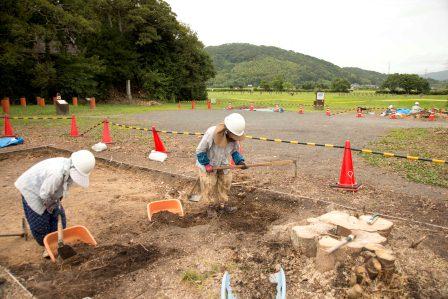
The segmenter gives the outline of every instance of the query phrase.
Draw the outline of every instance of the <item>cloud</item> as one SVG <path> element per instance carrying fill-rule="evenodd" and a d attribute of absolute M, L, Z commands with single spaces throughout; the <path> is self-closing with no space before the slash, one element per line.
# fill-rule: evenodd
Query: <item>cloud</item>
<path fill-rule="evenodd" d="M 324 59 L 341 66 L 354 66 L 386 73 L 390 62 L 392 72 L 422 73 L 447 69 L 448 51 L 448 0 L 379 0 L 375 1 L 357 0 L 334 1 L 330 0 L 310 0 L 306 1 L 290 0 L 267 1 L 239 0 L 218 1 L 214 0 L 167 0 L 180 20 L 196 32 L 205 45 L 217 45 L 234 42 L 244 42 L 259 45 L 271 45 Z"/>

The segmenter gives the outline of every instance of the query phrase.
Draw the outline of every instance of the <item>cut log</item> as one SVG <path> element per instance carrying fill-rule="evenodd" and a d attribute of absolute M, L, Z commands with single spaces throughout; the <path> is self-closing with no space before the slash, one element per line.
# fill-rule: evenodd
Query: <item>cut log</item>
<path fill-rule="evenodd" d="M 350 299 L 354 299 L 361 298 L 363 294 L 363 290 L 361 286 L 359 284 L 355 284 L 355 285 L 351 287 L 351 288 L 347 290 L 347 297 Z"/>
<path fill-rule="evenodd" d="M 343 250 L 339 250 L 331 254 L 328 253 L 328 250 L 333 247 L 338 245 L 341 241 L 334 238 L 327 236 L 323 236 L 319 241 L 317 246 L 316 259 L 316 268 L 321 272 L 326 272 L 335 269 L 335 265 L 337 260 L 343 256 Z"/>
<path fill-rule="evenodd" d="M 370 227 L 380 234 L 385 237 L 388 237 L 391 231 L 394 223 L 384 218 L 380 217 L 378 219 L 377 218 L 373 224 L 367 224 L 372 215 L 361 215 L 359 218 L 360 221 L 364 222 Z M 365 230 L 368 231 L 373 231 L 371 230 Z"/>
<path fill-rule="evenodd" d="M 379 234 L 374 232 L 368 232 L 360 230 L 352 230 L 352 233 L 355 237 L 355 239 L 347 245 L 351 250 L 352 253 L 359 253 L 364 248 L 372 246 L 375 246 L 375 244 L 380 244 L 384 243 L 388 240 L 387 239 Z"/>
<path fill-rule="evenodd" d="M 336 228 L 332 225 L 320 222 L 314 222 L 309 225 L 305 226 L 296 226 L 292 227 L 291 232 L 291 239 L 293 246 L 297 249 L 303 254 L 308 257 L 314 257 L 316 254 L 316 244 L 320 236 L 324 234 L 329 233 Z"/>
<path fill-rule="evenodd" d="M 344 234 L 348 234 L 346 230 L 361 230 L 369 232 L 377 232 L 385 236 L 389 234 L 392 228 L 393 224 L 392 222 L 381 217 L 372 224 L 371 225 L 367 224 L 368 219 L 370 219 L 371 215 L 363 215 L 359 218 L 352 216 L 345 212 L 337 211 L 333 211 L 322 215 L 316 218 L 320 221 L 338 226 L 345 229 L 345 230 L 340 233 Z M 314 218 L 310 220 L 315 221 Z"/>
<path fill-rule="evenodd" d="M 371 280 L 370 279 L 368 275 L 367 271 L 364 265 L 360 266 L 356 266 L 354 270 L 354 272 L 356 276 L 356 283 L 359 284 L 369 284 Z"/>
<path fill-rule="evenodd" d="M 375 252 L 377 256 L 378 261 L 381 263 L 382 269 L 382 280 L 387 283 L 389 283 L 390 282 L 395 271 L 395 256 L 390 253 L 390 251 L 386 250 L 376 250 Z"/>
<path fill-rule="evenodd" d="M 382 270 L 382 266 L 380 262 L 379 262 L 377 258 L 370 258 L 367 262 L 365 267 L 369 276 L 370 279 L 373 280 L 380 274 Z"/>

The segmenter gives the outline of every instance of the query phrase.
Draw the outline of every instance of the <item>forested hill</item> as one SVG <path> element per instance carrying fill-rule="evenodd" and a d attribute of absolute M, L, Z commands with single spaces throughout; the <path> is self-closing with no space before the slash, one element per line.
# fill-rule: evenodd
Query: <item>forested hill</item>
<path fill-rule="evenodd" d="M 310 56 L 274 47 L 266 46 L 259 46 L 243 43 L 234 43 L 217 46 L 210 46 L 205 48 L 213 60 L 214 66 L 217 73 L 214 79 L 208 81 L 209 85 L 215 87 L 244 86 L 250 84 L 255 85 L 259 85 L 261 81 L 271 81 L 279 77 L 297 86 L 307 82 L 322 83 L 328 85 L 334 78 L 345 78 L 352 83 L 381 85 L 387 75 L 376 72 L 355 68 L 342 68 L 329 62 Z"/>

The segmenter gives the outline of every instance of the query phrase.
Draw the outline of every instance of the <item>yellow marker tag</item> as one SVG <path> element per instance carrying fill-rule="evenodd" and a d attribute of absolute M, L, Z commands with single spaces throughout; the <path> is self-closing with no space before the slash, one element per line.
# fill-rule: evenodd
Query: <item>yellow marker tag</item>
<path fill-rule="evenodd" d="M 184 131 L 183 134 L 184 135 L 189 135 L 189 132 Z"/>
<path fill-rule="evenodd" d="M 193 134 L 200 136 L 202 134 L 200 132 L 196 132 Z"/>
<path fill-rule="evenodd" d="M 363 149 L 361 150 L 363 153 L 372 154 L 373 151 L 369 149 Z"/>
<path fill-rule="evenodd" d="M 447 162 L 444 160 L 436 159 L 432 159 L 432 162 L 437 163 L 441 163 L 442 164 Z"/>
<path fill-rule="evenodd" d="M 280 139 L 274 139 L 275 142 L 282 142 L 282 140 Z"/>
<path fill-rule="evenodd" d="M 250 135 L 246 135 L 246 138 L 251 139 L 254 137 Z"/>
<path fill-rule="evenodd" d="M 265 141 L 268 139 L 265 137 L 261 137 L 258 139 Z"/>
<path fill-rule="evenodd" d="M 142 129 L 145 131 L 149 131 L 149 129 L 147 128 Z"/>
<path fill-rule="evenodd" d="M 172 134 L 178 134 L 178 132 L 176 131 L 172 131 Z"/>
<path fill-rule="evenodd" d="M 294 140 L 291 140 L 290 143 L 293 144 L 298 144 L 298 141 Z"/>
<path fill-rule="evenodd" d="M 325 144 L 325 147 L 334 147 L 334 145 L 332 144 Z"/>
<path fill-rule="evenodd" d="M 310 146 L 315 146 L 315 143 L 305 143 Z"/>
<path fill-rule="evenodd" d="M 407 156 L 407 159 L 412 160 L 417 160 L 420 158 L 417 156 Z"/>
<path fill-rule="evenodd" d="M 166 133 L 168 132 L 166 130 L 163 130 L 159 132 Z"/>
<path fill-rule="evenodd" d="M 394 157 L 395 155 L 396 154 L 385 152 L 382 154 L 386 157 Z"/>

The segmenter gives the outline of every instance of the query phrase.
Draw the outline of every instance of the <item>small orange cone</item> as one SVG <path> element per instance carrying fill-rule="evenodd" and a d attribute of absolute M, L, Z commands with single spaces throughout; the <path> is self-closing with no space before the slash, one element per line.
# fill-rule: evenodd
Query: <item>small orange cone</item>
<path fill-rule="evenodd" d="M 102 143 L 108 144 L 112 143 L 112 139 L 110 135 L 110 131 L 108 118 L 107 120 L 106 118 L 103 122 Z"/>
<path fill-rule="evenodd" d="M 304 114 L 304 110 L 302 105 L 300 105 L 298 113 L 300 114 Z"/>
<path fill-rule="evenodd" d="M 357 109 L 357 113 L 356 117 L 359 118 L 365 117 L 364 116 L 362 112 L 361 108 L 359 108 Z"/>
<path fill-rule="evenodd" d="M 207 100 L 207 109 L 210 110 L 212 109 L 211 101 L 209 100 Z"/>
<path fill-rule="evenodd" d="M 430 114 L 428 118 L 429 121 L 435 121 L 435 114 L 434 109 L 432 109 Z"/>
<path fill-rule="evenodd" d="M 194 110 L 195 108 L 195 100 L 192 100 L 191 105 L 191 109 Z"/>
<path fill-rule="evenodd" d="M 327 107 L 326 110 L 326 116 L 331 116 L 331 113 L 329 107 Z"/>
<path fill-rule="evenodd" d="M 180 100 L 177 105 L 177 109 L 180 110 L 181 110 L 181 105 Z"/>
<path fill-rule="evenodd" d="M 154 142 L 154 147 L 155 151 L 166 153 L 167 152 L 165 147 L 162 141 L 159 136 L 155 127 L 156 126 L 152 126 L 152 130 Z"/>
<path fill-rule="evenodd" d="M 79 137 L 79 135 L 77 127 L 76 119 L 75 115 L 72 115 L 71 121 L 71 125 L 70 136 L 73 137 Z"/>
<path fill-rule="evenodd" d="M 359 190 L 362 184 L 357 184 L 355 178 L 351 152 L 350 141 L 346 139 L 344 153 L 342 164 L 339 181 L 338 183 L 331 186 L 333 187 L 341 189 L 355 192 Z"/>
<path fill-rule="evenodd" d="M 78 98 L 76 97 L 72 97 L 72 105 L 74 106 L 78 106 Z"/>
<path fill-rule="evenodd" d="M 15 137 L 13 129 L 8 115 L 4 115 L 4 137 Z"/>
<path fill-rule="evenodd" d="M 254 105 L 252 102 L 249 107 L 250 112 L 251 111 L 254 111 Z"/>

